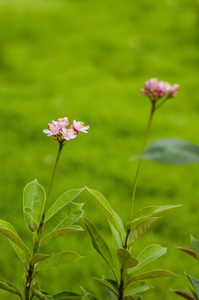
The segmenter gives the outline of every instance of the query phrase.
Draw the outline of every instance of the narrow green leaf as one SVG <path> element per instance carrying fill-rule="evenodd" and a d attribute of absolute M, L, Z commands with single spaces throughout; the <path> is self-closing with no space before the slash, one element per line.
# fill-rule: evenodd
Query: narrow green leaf
<path fill-rule="evenodd" d="M 199 296 L 199 280 L 187 274 L 186 274 L 188 278 L 192 284 L 194 288 L 198 298 Z"/>
<path fill-rule="evenodd" d="M 49 218 L 48 217 L 47 222 L 45 218 L 45 223 L 44 228 L 43 235 L 45 235 L 55 230 L 63 228 L 69 227 L 74 223 L 79 220 L 79 218 L 83 215 L 83 211 L 82 208 L 83 204 L 75 203 L 74 204 L 71 200 L 69 203 L 67 203 L 61 207 L 60 208 L 60 209 L 55 211 L 53 215 Z M 79 191 L 78 195 L 80 193 Z"/>
<path fill-rule="evenodd" d="M 140 281 L 138 282 L 134 282 L 128 286 L 128 290 L 125 294 L 125 296 L 134 296 L 134 295 L 142 293 L 148 290 L 150 287 L 146 282 Z"/>
<path fill-rule="evenodd" d="M 132 223 L 134 223 L 143 219 L 145 219 L 153 216 L 154 215 L 164 212 L 164 211 L 179 207 L 182 205 L 167 205 L 165 206 L 151 206 L 145 207 L 139 210 L 134 216 L 131 222 Z"/>
<path fill-rule="evenodd" d="M 88 188 L 86 186 L 86 188 L 88 191 L 94 198 L 97 204 L 100 208 L 106 217 L 110 222 L 117 230 L 117 231 L 121 233 L 120 225 L 119 224 L 114 213 L 114 212 L 106 198 L 99 192 Z"/>
<path fill-rule="evenodd" d="M 135 267 L 128 272 L 134 272 L 141 268 L 147 264 L 155 260 L 165 254 L 167 250 L 168 249 L 159 245 L 154 244 L 147 246 L 139 255 L 137 258 L 137 259 L 139 262 L 139 264 Z"/>
<path fill-rule="evenodd" d="M 53 300 L 77 300 L 87 297 L 88 294 L 87 293 L 83 295 L 78 294 L 73 292 L 67 291 L 63 291 L 63 292 L 53 295 Z"/>
<path fill-rule="evenodd" d="M 114 288 L 117 293 L 117 295 L 119 295 L 119 291 L 118 286 L 116 281 L 111 279 L 108 279 L 103 276 L 102 279 L 106 281 Z M 108 287 L 104 286 L 107 293 L 110 299 L 111 300 L 117 300 L 118 298 Z"/>
<path fill-rule="evenodd" d="M 92 222 L 85 218 L 83 218 L 83 221 L 91 238 L 91 239 L 93 246 L 96 250 L 103 258 L 112 269 L 113 269 L 113 261 L 111 253 L 106 243 L 99 233 L 98 232 L 94 225 L 93 226 Z"/>
<path fill-rule="evenodd" d="M 170 290 L 183 298 L 190 300 L 196 300 L 193 296 L 186 291 L 184 290 Z"/>
<path fill-rule="evenodd" d="M 120 263 L 122 267 L 122 268 L 126 269 L 127 268 L 134 268 L 139 263 L 137 259 L 132 256 L 129 251 L 123 248 L 119 248 L 117 251 L 117 256 Z"/>
<path fill-rule="evenodd" d="M 178 249 L 184 252 L 193 257 L 197 259 L 197 255 L 196 254 L 194 250 L 193 252 L 193 250 L 186 247 L 175 247 Z"/>
<path fill-rule="evenodd" d="M 47 212 L 45 217 L 45 221 L 47 221 L 51 218 L 61 210 L 68 204 L 76 198 L 84 189 L 84 188 L 82 189 L 76 189 L 68 191 L 62 194 L 54 203 Z"/>
<path fill-rule="evenodd" d="M 71 233 L 79 231 L 83 231 L 83 228 L 80 226 L 75 225 L 70 227 L 65 228 L 61 228 L 61 229 L 54 230 L 45 236 L 40 242 L 40 246 L 42 246 L 53 240 L 66 235 Z"/>
<path fill-rule="evenodd" d="M 119 233 L 111 223 L 109 221 L 109 225 L 111 229 L 112 234 L 117 246 L 117 248 L 122 248 L 123 246 L 123 244 Z"/>
<path fill-rule="evenodd" d="M 38 229 L 43 211 L 45 203 L 46 198 L 45 191 L 41 185 L 36 181 L 38 180 L 34 180 L 26 185 L 24 189 L 23 196 L 23 210 L 24 214 L 25 222 L 27 226 L 30 231 L 35 231 Z"/>
<path fill-rule="evenodd" d="M 127 244 L 129 248 L 140 236 L 142 236 L 158 219 L 159 221 L 160 217 L 151 217 L 146 219 L 139 224 L 133 229 L 131 231 L 128 237 L 128 239 Z"/>
<path fill-rule="evenodd" d="M 83 258 L 83 257 L 78 254 L 74 252 L 63 252 L 59 253 L 49 257 L 42 261 L 38 263 L 38 264 L 36 267 L 36 271 L 38 272 L 42 270 L 50 268 L 60 264 L 68 263 L 76 261 Z"/>
<path fill-rule="evenodd" d="M 88 299 L 91 300 L 98 300 L 98 298 L 97 298 L 92 294 L 86 290 L 86 289 L 81 286 L 80 287 L 80 288 L 84 294 L 86 294 L 88 295 L 84 298 L 88 300 Z"/>
<path fill-rule="evenodd" d="M 18 295 L 18 296 L 22 297 L 22 295 L 18 289 L 11 283 L 8 281 L 1 278 L 0 279 L 0 289 L 2 289 L 14 294 Z"/>
<path fill-rule="evenodd" d="M 119 234 L 122 244 L 124 245 L 126 237 L 126 233 L 124 227 L 123 222 L 119 215 L 113 210 L 113 213 L 119 225 L 120 231 L 119 229 Z"/>
<path fill-rule="evenodd" d="M 164 277 L 179 276 L 169 271 L 165 270 L 152 270 L 154 271 L 150 271 L 134 277 L 128 280 L 128 281 L 126 285 L 126 286 L 133 282 L 138 281 L 149 279 L 156 278 Z"/>
<path fill-rule="evenodd" d="M 10 240 L 15 244 L 21 249 L 22 249 L 25 254 L 28 255 L 30 254 L 28 249 L 23 242 L 19 237 L 16 232 L 16 231 L 13 226 L 9 223 L 5 221 L 1 220 L 0 221 L 0 232 L 3 234 Z"/>
<path fill-rule="evenodd" d="M 26 260 L 26 256 L 24 252 L 18 245 L 13 242 L 8 238 L 9 241 L 15 252 L 23 264 Z M 11 230 L 12 231 L 16 234 L 17 234 L 17 232 L 13 225 L 12 226 L 9 222 L 2 220 L 0 220 L 0 227 L 6 228 Z"/>
<path fill-rule="evenodd" d="M 193 163 L 199 163 L 199 146 L 197 145 L 184 140 L 172 138 L 164 138 L 166 139 L 161 139 L 154 142 L 146 148 L 146 150 L 140 155 L 133 159 L 144 159 L 153 161 L 165 164 L 180 165 L 188 164 Z"/>
<path fill-rule="evenodd" d="M 34 265 L 39 262 L 49 257 L 55 255 L 53 254 L 35 254 L 32 258 L 30 262 L 30 265 Z"/>
<path fill-rule="evenodd" d="M 192 236 L 191 237 L 191 241 L 196 254 L 198 261 L 199 259 L 199 241 L 197 240 Z"/>
<path fill-rule="evenodd" d="M 118 296 L 118 292 L 116 290 L 110 282 L 104 279 L 95 278 L 94 276 L 94 280 L 95 279 L 102 284 L 107 288 L 113 293 L 117 296 Z"/>
<path fill-rule="evenodd" d="M 43 293 L 36 289 L 31 289 L 31 291 L 33 294 L 35 296 L 39 299 L 43 300 L 47 300 L 47 299 Z M 51 299 L 53 299 L 52 297 Z"/>

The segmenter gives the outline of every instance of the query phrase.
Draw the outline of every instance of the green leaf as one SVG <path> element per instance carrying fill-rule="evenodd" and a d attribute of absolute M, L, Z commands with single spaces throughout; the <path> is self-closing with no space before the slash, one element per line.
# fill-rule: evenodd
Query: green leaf
<path fill-rule="evenodd" d="M 57 228 L 57 227 L 62 228 L 60 227 L 67 227 L 71 225 L 75 222 L 80 218 L 82 213 L 81 208 L 83 206 L 82 204 L 76 207 L 77 211 L 79 208 L 79 213 L 81 210 L 81 214 L 75 214 L 76 211 L 73 206 L 75 204 L 74 202 L 71 206 L 70 204 L 84 189 L 76 189 L 68 191 L 62 194 L 53 204 L 46 213 L 45 219 L 46 227 L 53 221 L 53 225 L 48 229 L 48 232 L 53 230 Z M 65 218 L 64 213 L 66 213 L 66 217 Z M 60 222 L 61 221 L 62 222 L 62 226 L 61 226 Z M 48 228 L 44 228 L 45 231 Z"/>
<path fill-rule="evenodd" d="M 167 250 L 167 248 L 161 246 L 156 244 L 154 244 L 147 246 L 139 255 L 137 258 L 137 259 L 139 262 L 139 264 L 134 268 L 129 271 L 129 273 L 132 272 L 134 272 L 141 268 L 147 264 L 155 260 L 165 254 Z"/>
<path fill-rule="evenodd" d="M 127 268 L 134 268 L 139 263 L 137 259 L 132 256 L 129 251 L 123 248 L 119 248 L 117 251 L 117 256 L 120 263 L 122 267 L 122 268 L 126 269 Z"/>
<path fill-rule="evenodd" d="M 194 251 L 191 249 L 184 247 L 175 247 L 178 249 L 184 252 L 193 257 L 197 259 L 197 255 L 196 255 L 195 251 Z"/>
<path fill-rule="evenodd" d="M 121 235 L 121 229 L 117 219 L 114 213 L 114 212 L 106 198 L 99 192 L 88 188 L 86 186 L 86 188 L 88 191 L 94 198 L 97 204 L 100 208 L 106 217 L 109 221 L 117 230 Z"/>
<path fill-rule="evenodd" d="M 94 295 L 89 292 L 84 288 L 81 286 L 80 287 L 80 288 L 84 294 L 87 294 L 86 299 L 93 300 L 98 300 Z"/>
<path fill-rule="evenodd" d="M 118 296 L 118 292 L 113 286 L 110 282 L 105 279 L 101 279 L 93 277 L 95 278 L 93 279 L 95 279 L 102 284 L 107 288 L 113 293 L 117 296 Z"/>
<path fill-rule="evenodd" d="M 122 248 L 123 246 L 123 244 L 119 233 L 111 223 L 109 221 L 109 225 L 111 229 L 111 231 L 117 246 L 117 248 Z"/>
<path fill-rule="evenodd" d="M 83 218 L 83 221 L 91 238 L 91 239 L 93 246 L 96 250 L 103 258 L 111 268 L 112 270 L 113 268 L 113 261 L 111 253 L 106 243 L 99 233 L 98 232 L 94 225 L 93 226 L 92 222 L 85 218 Z"/>
<path fill-rule="evenodd" d="M 9 223 L 5 221 L 1 220 L 0 221 L 0 232 L 3 234 L 16 245 L 21 249 L 22 249 L 25 254 L 28 255 L 30 254 L 28 249 L 23 242 L 19 237 L 16 232 L 16 231 L 13 226 Z M 19 248 L 14 247 L 17 249 Z M 13 228 L 14 230 L 14 231 L 12 230 Z M 20 256 L 22 255 L 20 254 L 19 254 Z"/>
<path fill-rule="evenodd" d="M 55 211 L 49 218 L 45 219 L 45 223 L 44 228 L 43 235 L 45 235 L 54 230 L 60 229 L 62 228 L 69 227 L 74 223 L 79 220 L 79 218 L 83 215 L 83 211 L 82 208 L 83 204 L 75 203 L 74 204 L 71 200 L 69 203 L 67 203 L 61 207 L 60 208 L 60 209 Z M 47 218 L 49 215 L 50 214 L 47 214 Z M 78 195 L 80 193 L 79 191 Z M 52 209 L 51 212 L 52 214 Z"/>
<path fill-rule="evenodd" d="M 118 232 L 115 228 L 110 222 L 111 221 L 107 221 L 109 222 L 109 226 L 110 226 L 112 234 L 116 242 L 117 248 L 122 248 L 124 246 L 125 242 L 126 234 L 123 223 L 121 219 L 113 209 L 113 212 L 117 220 L 120 227 L 120 232 Z"/>
<path fill-rule="evenodd" d="M 139 210 L 134 216 L 131 222 L 129 223 L 134 223 L 141 220 L 151 217 L 154 215 L 164 212 L 164 211 L 179 207 L 182 205 L 166 205 L 164 206 L 151 206 L 145 207 Z"/>
<path fill-rule="evenodd" d="M 13 242 L 8 238 L 9 241 L 15 252 L 23 264 L 26 260 L 26 256 L 24 252 L 18 245 Z M 17 232 L 15 228 L 10 223 L 3 220 L 0 220 L 0 227 L 3 227 L 11 230 L 12 231 L 16 234 L 17 234 Z"/>
<path fill-rule="evenodd" d="M 57 265 L 62 264 L 73 262 L 83 258 L 83 257 L 78 254 L 74 252 L 62 252 L 60 253 L 59 253 L 49 257 L 42 261 L 38 263 L 38 264 L 36 267 L 36 271 L 39 272 L 39 271 L 47 269 L 53 267 Z"/>
<path fill-rule="evenodd" d="M 79 231 L 83 231 L 83 228 L 80 226 L 74 225 L 74 226 L 63 228 L 55 230 L 54 230 L 45 236 L 40 242 L 40 246 L 42 246 L 53 240 L 66 235 L 71 233 Z"/>
<path fill-rule="evenodd" d="M 161 139 L 154 142 L 146 148 L 146 150 L 140 155 L 135 158 L 138 159 L 144 159 L 153 161 L 165 164 L 181 165 L 193 163 L 199 163 L 199 146 L 197 145 L 184 140 L 172 138 L 164 138 L 166 139 Z"/>
<path fill-rule="evenodd" d="M 134 277 L 128 280 L 128 281 L 126 285 L 126 286 L 133 282 L 138 281 L 149 279 L 156 278 L 164 277 L 179 276 L 169 271 L 165 270 L 152 270 L 154 271 L 150 271 Z"/>
<path fill-rule="evenodd" d="M 87 297 L 88 294 L 87 293 L 83 295 L 78 294 L 73 292 L 67 291 L 63 291 L 63 292 L 53 295 L 53 300 L 77 300 Z"/>
<path fill-rule="evenodd" d="M 55 255 L 53 254 L 35 254 L 32 258 L 30 262 L 30 265 L 34 265 L 39 262 L 49 257 Z"/>
<path fill-rule="evenodd" d="M 122 219 L 121 219 L 117 213 L 113 210 L 113 213 L 119 225 L 120 231 L 119 229 L 119 234 L 121 241 L 123 245 L 125 244 L 126 234 L 123 223 Z"/>
<path fill-rule="evenodd" d="M 18 289 L 11 283 L 8 281 L 1 278 L 0 279 L 0 289 L 2 289 L 14 294 L 16 294 L 21 297 L 22 297 L 22 295 Z"/>
<path fill-rule="evenodd" d="M 196 300 L 193 296 L 186 291 L 184 290 L 170 290 L 183 298 L 190 300 Z"/>
<path fill-rule="evenodd" d="M 119 291 L 118 286 L 116 281 L 111 279 L 108 279 L 103 276 L 102 279 L 107 281 L 115 290 L 117 293 L 117 295 L 119 295 Z M 117 300 L 118 298 L 115 293 L 111 291 L 108 287 L 104 286 L 107 293 L 110 299 L 111 300 Z"/>
<path fill-rule="evenodd" d="M 129 233 L 127 244 L 129 248 L 140 236 L 142 236 L 158 219 L 159 221 L 160 217 L 151 217 L 146 219 L 135 227 L 135 228 L 131 230 L 130 235 Z"/>
<path fill-rule="evenodd" d="M 186 274 L 188 278 L 192 284 L 194 288 L 198 298 L 199 296 L 199 280 L 187 274 Z"/>
<path fill-rule="evenodd" d="M 198 261 L 199 259 L 199 241 L 197 240 L 192 236 L 191 237 L 191 241 L 196 254 Z"/>
<path fill-rule="evenodd" d="M 45 191 L 41 185 L 36 181 L 38 180 L 34 180 L 26 185 L 24 189 L 23 196 L 23 210 L 24 214 L 25 222 L 29 230 L 33 232 L 37 230 L 39 226 L 43 212 L 44 207 L 46 198 Z"/>
<path fill-rule="evenodd" d="M 138 282 L 133 282 L 133 283 L 129 285 L 128 290 L 125 294 L 125 296 L 134 296 L 134 295 L 142 293 L 148 290 L 150 287 L 146 282 L 140 281 Z"/>
<path fill-rule="evenodd" d="M 47 299 L 46 297 L 43 293 L 36 289 L 31 289 L 31 291 L 33 294 L 34 295 L 39 299 L 44 300 L 46 300 L 50 298 L 48 297 Z M 50 299 L 53 299 L 52 296 Z"/>

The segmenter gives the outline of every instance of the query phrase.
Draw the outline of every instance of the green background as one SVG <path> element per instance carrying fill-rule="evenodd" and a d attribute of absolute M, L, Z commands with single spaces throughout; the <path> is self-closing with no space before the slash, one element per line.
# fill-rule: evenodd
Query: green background
<path fill-rule="evenodd" d="M 81 134 L 64 147 L 51 197 L 51 203 L 66 190 L 87 186 L 97 190 L 106 196 L 112 206 L 126 223 L 128 215 L 137 162 L 129 162 L 129 158 L 140 152 L 150 108 L 150 101 L 139 92 L 145 80 L 153 77 L 181 85 L 179 93 L 159 110 L 155 116 L 148 143 L 163 137 L 177 137 L 198 143 L 198 121 L 199 103 L 198 99 L 199 33 L 199 3 L 195 0 L 122 0 L 33 0 L 0 0 L 0 120 L 1 136 L 0 159 L 1 168 L 0 177 L 0 218 L 11 222 L 29 246 L 32 240 L 24 223 L 22 211 L 22 199 L 23 187 L 36 177 L 47 191 L 49 184 L 58 147 L 56 142 L 46 136 L 42 131 L 51 120 L 67 116 L 71 123 L 73 119 L 84 121 L 91 126 L 88 134 Z M 165 166 L 150 162 L 144 162 L 139 177 L 135 203 L 135 209 L 150 205 L 182 204 L 182 207 L 165 213 L 163 218 L 144 236 L 135 244 L 134 255 L 139 253 L 147 244 L 158 243 L 169 248 L 167 254 L 150 265 L 150 269 L 168 269 L 183 277 L 172 279 L 158 279 L 150 282 L 156 288 L 143 295 L 142 299 L 149 300 L 153 299 L 172 300 L 179 298 L 171 293 L 168 289 L 185 288 L 189 285 L 182 270 L 199 278 L 198 267 L 194 260 L 175 249 L 174 245 L 190 245 L 190 233 L 199 239 L 198 222 L 199 195 L 198 180 L 198 165 L 178 166 Z M 51 243 L 46 251 L 53 251 L 73 250 L 85 256 L 84 260 L 43 272 L 38 277 L 42 289 L 54 294 L 63 290 L 79 291 L 80 284 L 97 295 L 101 299 L 105 299 L 101 286 L 91 277 L 112 276 L 105 264 L 92 247 L 88 234 L 84 232 L 66 237 Z M 0 276 L 20 287 L 22 268 L 7 240 L 1 235 L 0 244 Z M 85 192 L 77 200 L 85 203 L 84 212 L 96 225 L 114 252 L 114 244 L 106 220 L 89 195 Z M 12 295 L 0 290 L 0 299 L 16 299 Z"/>

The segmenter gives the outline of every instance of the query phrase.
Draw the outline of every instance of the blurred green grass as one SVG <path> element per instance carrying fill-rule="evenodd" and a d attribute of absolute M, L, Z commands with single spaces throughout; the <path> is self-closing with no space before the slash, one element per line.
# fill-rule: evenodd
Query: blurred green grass
<path fill-rule="evenodd" d="M 158 111 L 153 124 L 149 142 L 161 137 L 180 137 L 198 144 L 198 116 L 199 108 L 198 93 L 199 37 L 198 33 L 199 17 L 199 4 L 197 0 L 130 1 L 48 0 L 50 1 L 0 0 L 0 118 L 1 130 L 0 217 L 13 223 L 22 237 L 30 244 L 29 236 L 24 224 L 22 212 L 22 197 L 23 187 L 35 177 L 47 190 L 57 150 L 57 144 L 41 132 L 52 119 L 67 116 L 71 119 L 81 120 L 92 127 L 87 135 L 79 135 L 77 140 L 71 141 L 64 149 L 56 177 L 55 185 L 52 192 L 51 203 L 64 191 L 86 185 L 103 193 L 109 200 L 114 209 L 119 212 L 125 222 L 127 219 L 136 167 L 136 162 L 130 163 L 128 158 L 139 153 L 148 118 L 150 103 L 138 92 L 145 80 L 154 77 L 180 84 L 180 90 L 177 96 Z M 172 300 L 177 298 L 168 289 L 184 287 L 188 284 L 183 274 L 183 270 L 197 277 L 199 269 L 175 249 L 173 245 L 190 245 L 189 238 L 190 232 L 198 239 L 198 165 L 191 165 L 182 167 L 164 166 L 144 161 L 139 180 L 136 196 L 135 210 L 145 205 L 182 204 L 181 208 L 165 213 L 163 219 L 144 237 L 136 245 L 135 253 L 140 252 L 143 247 L 150 243 L 159 243 L 164 246 L 168 246 L 168 253 L 153 266 L 169 269 L 181 275 L 183 278 L 163 279 L 151 283 L 156 288 L 143 295 L 143 299 L 150 300 L 155 298 Z M 40 275 L 41 289 L 54 293 L 67 289 L 77 290 L 78 285 L 82 285 L 99 295 L 100 299 L 104 299 L 99 286 L 91 277 L 111 276 L 106 266 L 92 248 L 88 235 L 83 233 L 64 238 L 56 243 L 51 243 L 49 251 L 68 249 L 75 250 L 87 258 L 76 263 L 51 270 Z M 1 236 L 0 275 L 13 283 L 21 284 L 19 273 L 22 269 L 7 241 Z M 85 192 L 79 200 L 85 202 L 85 214 L 93 220 L 104 235 L 110 247 L 114 249 L 106 220 L 95 205 L 89 195 Z M 7 299 L 8 294 L 0 290 L 0 299 Z M 9 299 L 16 299 L 10 294 Z"/>

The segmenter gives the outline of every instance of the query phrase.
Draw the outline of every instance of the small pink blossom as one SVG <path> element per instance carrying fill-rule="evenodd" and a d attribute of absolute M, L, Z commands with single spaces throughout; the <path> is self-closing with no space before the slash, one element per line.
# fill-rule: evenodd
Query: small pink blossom
<path fill-rule="evenodd" d="M 69 126 L 68 118 L 66 117 L 62 118 L 60 118 L 59 117 L 58 122 L 61 128 L 66 127 L 68 124 Z"/>
<path fill-rule="evenodd" d="M 179 88 L 179 85 L 178 84 L 174 84 L 171 89 L 170 93 L 171 97 L 175 97 L 176 94 Z"/>
<path fill-rule="evenodd" d="M 151 78 L 151 79 L 145 82 L 144 85 L 144 89 L 142 89 L 140 90 L 143 95 L 147 95 L 151 101 L 157 101 L 162 98 L 166 96 L 169 98 L 170 97 L 175 97 L 176 94 L 179 88 L 179 86 L 180 85 L 176 84 L 172 86 L 170 83 L 163 81 L 159 81 L 155 78 Z"/>
<path fill-rule="evenodd" d="M 49 122 L 48 127 L 48 129 L 44 129 L 43 132 L 45 133 L 49 136 L 55 135 L 59 134 L 60 128 L 60 124 L 59 126 L 58 122 L 54 121 L 53 120 L 51 125 Z"/>
<path fill-rule="evenodd" d="M 86 129 L 87 131 L 90 127 L 89 125 L 87 126 L 82 126 L 85 124 L 82 122 L 74 120 L 72 126 L 71 124 L 70 129 L 72 129 L 77 133 L 81 132 L 79 131 L 86 133 L 87 133 Z"/>
<path fill-rule="evenodd" d="M 63 128 L 62 129 L 63 138 L 68 141 L 71 139 L 72 139 L 76 138 L 77 134 L 76 133 L 73 129 L 69 129 Z"/>
<path fill-rule="evenodd" d="M 69 140 L 74 139 L 76 138 L 77 134 L 81 131 L 87 133 L 87 131 L 85 131 L 91 127 L 89 126 L 83 126 L 84 124 L 85 123 L 74 120 L 72 126 L 71 124 L 70 128 L 66 128 L 69 124 L 68 118 L 66 117 L 62 118 L 60 118 L 56 121 L 53 120 L 51 124 L 50 122 L 48 125 L 48 129 L 44 129 L 43 132 L 47 134 L 49 136 L 54 136 L 54 140 L 57 140 L 60 144 L 65 145 Z"/>

